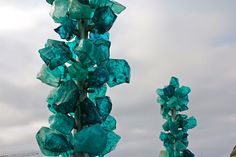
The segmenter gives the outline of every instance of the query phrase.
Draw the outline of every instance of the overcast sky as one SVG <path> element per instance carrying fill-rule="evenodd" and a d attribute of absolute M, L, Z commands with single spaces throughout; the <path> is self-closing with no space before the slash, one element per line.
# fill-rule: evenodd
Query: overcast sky
<path fill-rule="evenodd" d="M 162 142 L 158 139 L 163 121 L 160 114 L 160 107 L 156 102 L 155 90 L 167 85 L 171 76 L 178 76 L 181 84 L 191 87 L 189 110 L 187 114 L 197 116 L 199 127 L 189 131 L 189 149 L 193 151 L 197 157 L 227 157 L 236 143 L 236 60 L 236 0 L 231 0 L 120 0 L 128 9 L 118 17 L 111 31 L 111 58 L 124 58 L 130 63 L 132 70 L 132 76 L 131 83 L 109 89 L 108 94 L 111 98 L 113 103 L 112 115 L 116 117 L 118 124 L 116 132 L 123 137 L 116 150 L 106 157 L 157 157 L 160 150 L 164 149 Z M 43 64 L 37 52 L 44 44 L 48 38 L 59 39 L 53 29 L 57 26 L 49 16 L 50 6 L 43 0 L 0 0 L 0 112 L 0 155 L 24 152 L 39 151 L 35 138 L 35 134 L 41 126 L 48 126 L 47 120 L 50 115 L 45 100 L 51 88 L 36 80 L 36 76 Z"/>

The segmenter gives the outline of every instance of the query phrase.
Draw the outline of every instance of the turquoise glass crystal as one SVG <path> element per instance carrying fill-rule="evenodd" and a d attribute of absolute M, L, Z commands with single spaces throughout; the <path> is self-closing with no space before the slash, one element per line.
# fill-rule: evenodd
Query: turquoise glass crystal
<path fill-rule="evenodd" d="M 187 95 L 191 92 L 191 89 L 189 87 L 183 86 L 181 87 L 176 90 L 176 92 L 179 97 L 183 97 Z"/>
<path fill-rule="evenodd" d="M 58 156 L 61 152 L 65 152 L 68 151 L 72 149 L 72 145 L 71 143 L 67 141 L 67 139 L 64 135 L 57 132 L 51 129 L 44 127 L 43 127 L 37 132 L 36 137 L 37 141 L 39 145 L 40 149 L 44 155 L 49 156 Z"/>
<path fill-rule="evenodd" d="M 123 5 L 115 1 L 111 1 L 113 0 L 110 1 L 106 4 L 112 9 L 114 13 L 119 14 L 127 8 Z"/>
<path fill-rule="evenodd" d="M 195 117 L 190 117 L 188 120 L 188 129 L 191 129 L 196 127 L 197 125 L 197 121 Z"/>
<path fill-rule="evenodd" d="M 82 81 L 86 80 L 88 76 L 88 72 L 87 69 L 83 68 L 82 64 L 80 62 L 76 62 L 74 63 L 70 66 L 68 68 L 69 73 L 71 77 L 77 81 Z"/>
<path fill-rule="evenodd" d="M 90 88 L 98 88 L 103 86 L 105 82 L 106 83 L 109 79 L 109 74 L 106 68 L 107 67 L 97 67 L 95 70 L 89 73 L 87 83 Z"/>
<path fill-rule="evenodd" d="M 106 118 L 106 119 L 101 125 L 102 128 L 108 131 L 112 131 L 116 129 L 116 123 L 117 123 L 115 119 L 115 118 L 110 115 Z"/>
<path fill-rule="evenodd" d="M 166 121 L 162 126 L 162 127 L 165 132 L 161 132 L 160 135 L 160 139 L 165 147 L 169 157 L 182 157 L 190 155 L 190 156 L 194 155 L 187 149 L 188 145 L 188 133 L 187 133 L 189 129 L 193 129 L 197 124 L 197 120 L 193 117 L 187 118 L 189 117 L 185 114 L 180 114 L 181 110 L 182 111 L 188 110 L 188 106 L 187 106 L 189 102 L 188 95 L 191 91 L 189 87 L 183 86 L 179 87 L 179 81 L 176 77 L 172 77 L 169 84 L 162 89 L 157 89 L 156 92 L 158 96 L 157 102 L 160 103 L 161 107 L 161 111 L 162 117 L 167 120 Z"/>
<path fill-rule="evenodd" d="M 52 9 L 50 13 L 50 14 L 52 18 L 53 18 L 55 22 L 59 23 L 63 21 L 63 19 L 67 16 L 67 12 L 69 8 L 69 1 L 67 0 L 56 0 L 52 3 L 53 5 Z"/>
<path fill-rule="evenodd" d="M 69 80 L 71 81 L 64 82 L 57 88 L 52 91 L 51 92 L 48 97 L 47 100 L 48 104 L 52 105 L 55 104 L 56 104 L 55 109 L 57 112 L 66 114 L 64 113 L 74 112 L 76 108 L 76 104 L 78 100 L 80 93 L 80 91 L 77 86 L 74 82 L 75 81 Z"/>
<path fill-rule="evenodd" d="M 101 117 L 99 114 L 99 113 L 94 103 L 88 98 L 86 98 L 81 104 L 80 102 L 81 114 L 82 112 L 81 119 L 81 123 L 84 125 L 89 125 L 99 123 L 101 123 L 102 118 Z"/>
<path fill-rule="evenodd" d="M 51 116 L 50 115 L 49 120 L 50 128 L 54 129 L 64 134 L 70 134 L 72 130 L 75 126 L 75 121 L 73 117 L 63 114 L 59 113 L 56 114 Z"/>
<path fill-rule="evenodd" d="M 92 21 L 93 21 L 95 25 L 95 29 L 97 30 L 99 34 L 103 34 L 108 31 L 109 31 L 115 21 L 117 17 L 110 7 L 106 6 L 107 7 L 101 7 L 97 8 L 92 19 Z"/>
<path fill-rule="evenodd" d="M 100 115 L 104 121 L 105 120 L 106 120 L 107 117 L 110 113 L 112 109 L 112 105 L 111 101 L 109 97 L 105 96 L 106 97 L 100 97 L 96 98 L 96 106 Z"/>
<path fill-rule="evenodd" d="M 110 74 L 108 84 L 111 87 L 113 87 L 120 84 L 125 83 L 129 83 L 130 81 L 130 67 L 128 63 L 125 60 L 121 59 L 109 59 L 111 60 L 107 61 L 106 66 L 109 73 Z"/>
<path fill-rule="evenodd" d="M 58 41 L 49 39 L 45 45 L 45 48 L 39 50 L 40 56 L 50 69 L 52 70 L 59 66 L 63 65 L 65 63 L 69 60 L 71 59 L 72 55 L 70 51 L 68 46 L 63 42 Z"/>
<path fill-rule="evenodd" d="M 92 17 L 94 13 L 94 9 L 93 9 L 88 5 L 80 3 L 78 0 L 71 0 L 70 3 L 69 10 L 69 14 L 70 18 L 79 20 L 80 19 L 88 19 L 92 18 Z"/>
<path fill-rule="evenodd" d="M 104 97 L 106 94 L 107 89 L 107 85 L 105 83 L 102 87 L 94 88 L 90 88 L 89 97 L 89 99 L 95 103 L 95 99 L 98 97 Z"/>
<path fill-rule="evenodd" d="M 94 51 L 94 46 L 93 42 L 88 39 L 84 39 L 80 40 L 78 45 L 77 46 L 74 50 L 77 55 L 78 55 L 80 63 L 85 67 L 88 68 L 94 66 L 95 62 L 91 57 L 93 55 Z"/>
<path fill-rule="evenodd" d="M 166 102 L 167 106 L 170 108 L 176 108 L 176 107 L 178 104 L 178 99 L 174 96 L 173 96 L 168 100 L 170 101 Z"/>
<path fill-rule="evenodd" d="M 175 88 L 179 88 L 179 82 L 178 78 L 175 77 L 171 77 L 170 84 L 172 86 Z"/>
<path fill-rule="evenodd" d="M 101 154 L 105 150 L 107 142 L 107 133 L 99 124 L 88 127 L 85 128 L 75 134 L 74 140 L 75 152 L 84 152 L 89 153 L 93 155 L 97 155 Z"/>
<path fill-rule="evenodd" d="M 109 59 L 110 55 L 110 48 L 111 44 L 110 42 L 105 40 L 99 39 L 98 41 L 97 39 L 94 43 L 96 48 L 96 52 L 93 57 L 98 65 L 99 65 L 103 62 Z"/>
<path fill-rule="evenodd" d="M 59 34 L 62 39 L 70 40 L 71 39 L 74 37 L 74 32 L 76 28 L 76 21 L 74 21 L 68 18 L 64 18 L 64 20 L 62 21 L 60 26 L 55 29 L 54 28 L 55 32 L 57 32 Z"/>
<path fill-rule="evenodd" d="M 109 36 L 110 36 L 108 32 L 106 32 L 103 34 L 99 34 L 95 32 L 91 32 L 89 35 L 89 39 L 93 41 L 102 40 L 110 41 L 109 40 Z"/>
<path fill-rule="evenodd" d="M 62 66 L 58 67 L 53 70 L 49 70 L 51 69 L 46 66 L 48 65 L 43 64 L 43 65 L 40 71 L 37 76 L 37 79 L 41 80 L 44 83 L 54 87 L 58 87 L 60 84 L 65 75 L 65 68 Z"/>
<path fill-rule="evenodd" d="M 177 141 L 176 144 L 176 150 L 178 151 L 182 151 L 186 150 L 187 146 L 182 143 L 183 142 Z"/>
<path fill-rule="evenodd" d="M 105 149 L 99 156 L 100 157 L 102 157 L 112 151 L 116 148 L 117 144 L 121 138 L 121 137 L 112 131 L 110 132 L 108 132 L 107 137 L 107 141 Z"/>

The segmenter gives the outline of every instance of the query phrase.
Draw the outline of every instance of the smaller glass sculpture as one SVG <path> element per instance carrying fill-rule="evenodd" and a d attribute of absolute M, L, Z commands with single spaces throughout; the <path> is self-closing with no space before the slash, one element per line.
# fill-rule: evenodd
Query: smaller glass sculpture
<path fill-rule="evenodd" d="M 162 89 L 157 89 L 157 91 L 156 92 L 158 96 L 157 101 L 161 106 L 161 111 L 162 117 L 167 121 L 162 125 L 162 129 L 165 131 L 160 133 L 160 140 L 163 141 L 163 144 L 167 151 L 163 151 L 160 153 L 160 157 L 194 157 L 194 155 L 191 151 L 187 149 L 189 141 L 188 140 L 188 130 L 193 128 L 197 126 L 197 122 L 196 118 L 192 117 L 188 118 L 189 117 L 185 114 L 181 114 L 180 112 L 188 110 L 188 95 L 191 91 L 189 87 L 184 86 L 180 87 L 179 82 L 179 81 L 176 77 L 172 77 L 168 86 L 166 86 Z"/>

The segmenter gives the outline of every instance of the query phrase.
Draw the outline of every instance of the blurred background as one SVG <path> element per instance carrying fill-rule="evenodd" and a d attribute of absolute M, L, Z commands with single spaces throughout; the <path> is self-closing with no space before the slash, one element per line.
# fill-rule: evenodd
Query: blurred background
<path fill-rule="evenodd" d="M 236 0 L 148 0 L 144 1 L 138 0 L 118 0 L 128 8 L 117 19 L 111 31 L 111 58 L 124 58 L 129 62 L 132 69 L 131 83 L 118 86 L 109 90 L 107 95 L 111 97 L 113 104 L 112 115 L 116 117 L 118 124 L 116 132 L 123 137 L 115 150 L 106 157 L 157 157 L 160 150 L 164 149 L 158 135 L 162 129 L 161 126 L 164 122 L 160 114 L 160 106 L 156 102 L 155 90 L 168 84 L 171 76 L 179 77 L 181 85 L 191 86 L 190 101 L 188 115 L 194 115 L 198 120 L 198 127 L 189 131 L 189 149 L 193 151 L 197 157 L 227 157 L 236 143 L 236 94 L 235 90 L 236 86 Z M 58 26 L 49 16 L 50 6 L 45 0 L 0 0 L 0 113 L 0 155 L 39 151 L 35 138 L 35 134 L 41 126 L 48 126 L 47 119 L 51 114 L 47 108 L 46 99 L 47 95 L 52 88 L 41 83 L 36 77 L 43 63 L 37 51 L 43 47 L 48 38 L 59 39 L 58 35 L 52 30 Z"/>

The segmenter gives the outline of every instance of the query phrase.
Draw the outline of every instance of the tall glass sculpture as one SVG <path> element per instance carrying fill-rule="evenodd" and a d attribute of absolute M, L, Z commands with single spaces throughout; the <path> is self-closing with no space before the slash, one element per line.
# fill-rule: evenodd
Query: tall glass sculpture
<path fill-rule="evenodd" d="M 194 128 L 197 124 L 197 120 L 193 117 L 187 118 L 189 117 L 185 114 L 181 114 L 182 111 L 184 111 L 188 110 L 188 104 L 189 102 L 188 95 L 191 91 L 189 87 L 183 86 L 180 87 L 179 82 L 179 81 L 176 77 L 172 77 L 168 86 L 166 86 L 162 89 L 157 89 L 157 91 L 156 92 L 158 96 L 157 101 L 161 106 L 161 112 L 162 116 L 166 121 L 162 126 L 163 130 L 165 131 L 160 133 L 160 140 L 163 141 L 164 146 L 166 149 L 166 151 L 161 151 L 160 155 L 158 156 L 163 157 L 194 157 L 194 155 L 191 151 L 187 149 L 188 145 L 188 130 Z"/>
<path fill-rule="evenodd" d="M 97 156 L 101 157 L 113 150 L 114 150 L 120 138 L 114 131 L 116 127 L 116 120 L 110 114 L 112 107 L 112 103 L 110 99 L 106 94 L 107 86 L 113 87 L 123 83 L 130 83 L 130 65 L 123 59 L 110 59 L 110 48 L 111 44 L 108 32 L 117 18 L 117 14 L 121 13 L 126 8 L 119 3 L 112 0 L 47 0 L 48 3 L 52 5 L 51 16 L 55 22 L 61 24 L 55 30 L 64 41 L 59 41 L 50 39 L 46 42 L 45 47 L 39 50 L 40 56 L 45 63 L 42 67 L 40 72 L 37 77 L 42 82 L 54 88 L 47 98 L 48 108 L 54 114 L 48 118 L 50 127 L 43 127 L 37 132 L 36 137 L 39 147 L 43 154 L 47 156 L 87 156 L 92 157 Z"/>

